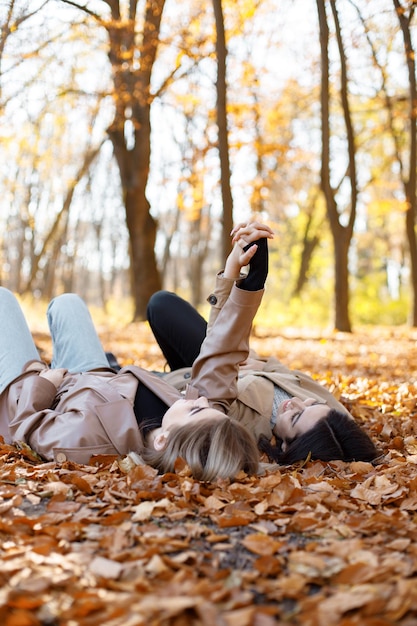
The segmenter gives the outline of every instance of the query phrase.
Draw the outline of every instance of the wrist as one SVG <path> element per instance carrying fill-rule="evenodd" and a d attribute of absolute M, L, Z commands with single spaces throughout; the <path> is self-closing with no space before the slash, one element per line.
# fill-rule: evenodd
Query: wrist
<path fill-rule="evenodd" d="M 237 280 L 241 278 L 241 274 L 240 270 L 241 270 L 240 264 L 230 263 L 231 262 L 226 262 L 225 267 L 223 273 L 223 277 L 229 279 Z"/>

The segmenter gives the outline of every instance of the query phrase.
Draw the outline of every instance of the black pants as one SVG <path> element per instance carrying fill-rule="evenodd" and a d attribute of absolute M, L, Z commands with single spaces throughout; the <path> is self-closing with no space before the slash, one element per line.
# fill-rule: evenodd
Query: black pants
<path fill-rule="evenodd" d="M 172 292 L 164 291 L 158 291 L 150 298 L 147 309 L 147 318 L 155 338 L 161 349 L 171 370 L 191 366 L 198 355 L 207 330 L 207 323 L 201 315 L 186 301 Z"/>

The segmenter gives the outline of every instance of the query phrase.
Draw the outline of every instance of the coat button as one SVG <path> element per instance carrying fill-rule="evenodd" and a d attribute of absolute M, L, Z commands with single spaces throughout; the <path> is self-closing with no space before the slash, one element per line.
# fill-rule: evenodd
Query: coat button
<path fill-rule="evenodd" d="M 56 456 L 56 461 L 60 463 L 65 462 L 67 459 L 66 454 L 62 452 L 58 452 Z"/>
<path fill-rule="evenodd" d="M 211 294 L 207 299 L 207 300 L 209 303 L 209 304 L 213 305 L 217 304 L 217 297 L 213 294 Z"/>

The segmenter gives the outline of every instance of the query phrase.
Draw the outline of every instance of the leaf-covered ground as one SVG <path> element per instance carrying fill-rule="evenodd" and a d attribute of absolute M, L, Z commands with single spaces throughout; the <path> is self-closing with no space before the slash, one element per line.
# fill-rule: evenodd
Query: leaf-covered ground
<path fill-rule="evenodd" d="M 159 476 L 150 467 L 131 467 L 126 459 L 102 457 L 90 465 L 40 463 L 29 449 L 0 445 L 0 547 L 1 555 L 0 624 L 7 626 L 271 626 L 275 624 L 384 626 L 390 624 L 417 625 L 417 332 L 400 329 L 369 329 L 351 335 L 333 334 L 323 337 L 302 336 L 289 330 L 278 337 L 258 327 L 253 344 L 261 354 L 277 354 L 288 366 L 303 369 L 331 388 L 377 441 L 382 453 L 377 463 L 309 462 L 289 467 L 266 466 L 260 477 L 239 476 L 237 480 L 206 484 L 194 481 L 180 464 L 174 474 Z M 145 324 L 137 324 L 117 333 L 101 327 L 100 334 L 106 348 L 116 353 L 123 364 L 134 363 L 160 370 L 165 364 Z M 37 332 L 36 341 L 48 359 L 51 347 L 46 336 Z"/>

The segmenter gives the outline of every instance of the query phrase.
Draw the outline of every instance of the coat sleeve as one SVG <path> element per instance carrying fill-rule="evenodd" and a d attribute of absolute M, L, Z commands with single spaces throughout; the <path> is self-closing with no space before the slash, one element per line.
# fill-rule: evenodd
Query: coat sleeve
<path fill-rule="evenodd" d="M 17 396 L 13 392 L 13 387 L 9 396 L 9 431 L 13 441 L 25 441 L 46 458 L 52 458 L 49 448 L 50 433 L 48 432 L 44 442 L 41 436 L 51 430 L 50 426 L 58 415 L 52 408 L 56 401 L 57 391 L 54 385 L 47 379 L 35 374 L 23 378 Z M 60 437 L 53 437 L 53 443 L 56 444 Z"/>
<path fill-rule="evenodd" d="M 86 463 L 92 454 L 124 454 L 141 447 L 142 441 L 130 401 L 119 393 L 117 389 L 108 383 L 106 376 L 88 374 L 82 375 L 66 375 L 66 384 L 57 391 L 51 382 L 37 375 L 26 378 L 14 400 L 10 395 L 9 410 L 9 430 L 12 440 L 26 442 L 44 458 L 62 460 L 66 458 Z M 60 450 L 60 459 L 55 455 Z M 137 381 L 132 377 L 136 387 Z"/>
<path fill-rule="evenodd" d="M 237 380 L 239 368 L 239 364 L 247 358 L 249 351 L 249 341 L 253 320 L 261 302 L 264 290 L 250 292 L 240 289 L 228 279 L 223 279 L 219 276 L 217 280 L 216 292 L 208 298 L 213 308 L 210 318 L 210 323 L 206 337 L 202 345 L 200 353 L 193 365 L 191 379 L 191 387 L 197 390 L 199 395 L 207 397 L 212 407 L 227 413 L 230 404 L 237 398 Z"/>
<path fill-rule="evenodd" d="M 235 283 L 234 279 L 228 279 L 223 277 L 222 272 L 219 272 L 216 277 L 216 282 L 214 292 L 210 294 L 207 300 L 211 306 L 208 321 L 206 334 L 209 335 L 221 310 L 226 302 Z"/>
<path fill-rule="evenodd" d="M 22 421 L 28 416 L 46 409 L 50 409 L 54 402 L 57 392 L 55 385 L 50 381 L 45 378 L 40 376 L 36 373 L 23 378 L 13 416 L 9 425 L 14 426 Z"/>

